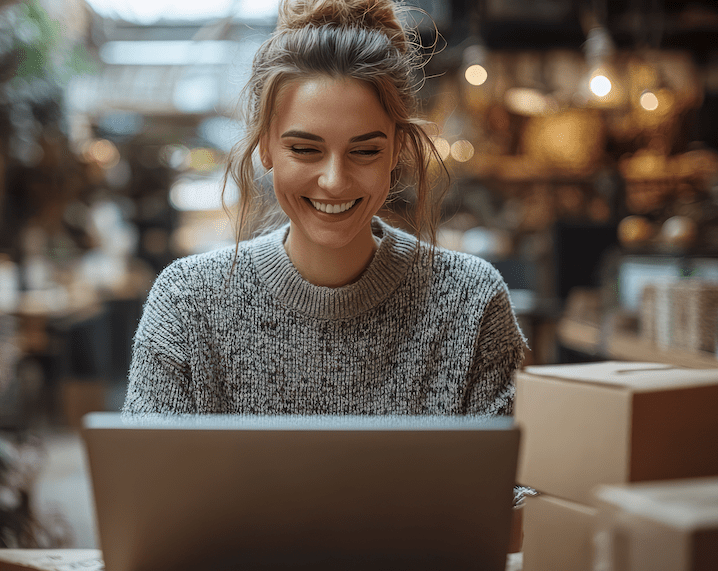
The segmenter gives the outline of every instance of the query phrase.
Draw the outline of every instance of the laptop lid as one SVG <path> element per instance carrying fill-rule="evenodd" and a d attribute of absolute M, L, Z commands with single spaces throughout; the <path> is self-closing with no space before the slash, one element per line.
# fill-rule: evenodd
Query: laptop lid
<path fill-rule="evenodd" d="M 88 454 L 102 551 L 107 571 L 227 569 L 476 569 L 498 571 L 505 569 L 520 432 L 510 418 L 482 419 L 468 417 L 180 416 L 128 420 L 115 413 L 93 413 L 85 417 L 82 432 Z"/>

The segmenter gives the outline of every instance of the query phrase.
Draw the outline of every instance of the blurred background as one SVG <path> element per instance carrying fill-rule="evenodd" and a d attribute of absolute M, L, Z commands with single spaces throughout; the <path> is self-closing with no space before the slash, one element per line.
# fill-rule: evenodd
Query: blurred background
<path fill-rule="evenodd" d="M 91 503 L 77 431 L 82 414 L 94 410 L 118 410 L 124 399 L 131 341 L 148 291 L 157 273 L 173 259 L 233 243 L 233 225 L 219 198 L 225 157 L 243 131 L 235 110 L 254 52 L 274 27 L 277 0 L 0 0 L 0 467 L 0 546 L 96 547 Z M 417 9 L 407 14 L 426 46 L 436 45 L 420 92 L 425 117 L 435 124 L 434 139 L 454 178 L 439 232 L 440 245 L 487 258 L 502 272 L 530 345 L 526 365 L 618 359 L 663 362 L 692 367 L 715 367 L 718 330 L 718 5 L 710 0 L 408 0 Z M 382 215 L 402 226 L 412 199 L 409 192 L 388 204 Z M 225 200 L 231 211 L 238 191 L 230 185 Z"/>

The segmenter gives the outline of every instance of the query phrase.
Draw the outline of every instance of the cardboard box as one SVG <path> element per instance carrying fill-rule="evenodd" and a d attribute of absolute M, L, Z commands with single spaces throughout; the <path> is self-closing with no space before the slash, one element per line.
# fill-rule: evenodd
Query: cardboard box
<path fill-rule="evenodd" d="M 696 279 L 681 280 L 672 287 L 674 336 L 673 346 L 694 351 L 705 351 L 713 353 L 716 351 L 716 340 L 718 320 L 718 285 L 714 283 Z"/>
<path fill-rule="evenodd" d="M 718 475 L 718 369 L 708 370 L 680 369 L 661 364 L 641 363 L 604 362 L 585 364 L 528 367 L 516 375 L 516 420 L 523 430 L 518 475 L 520 483 L 553 495 L 588 505 L 591 501 L 590 490 L 597 485 Z"/>
<path fill-rule="evenodd" d="M 595 507 L 580 504 L 544 494 L 527 498 L 524 508 L 523 571 L 592 571 L 593 553 L 593 540 L 596 511 Z"/>
<path fill-rule="evenodd" d="M 640 308 L 639 309 L 639 326 L 640 336 L 644 339 L 656 344 L 657 336 L 657 289 L 655 284 L 647 284 L 642 291 Z"/>
<path fill-rule="evenodd" d="M 718 478 L 614 486 L 601 486 L 594 491 L 597 510 L 594 561 L 595 568 L 604 571 L 715 571 L 718 567 Z"/>
<path fill-rule="evenodd" d="M 641 336 L 662 348 L 675 348 L 713 353 L 718 349 L 718 283 L 692 278 L 691 279 L 675 280 L 647 285 L 643 291 L 640 308 Z"/>

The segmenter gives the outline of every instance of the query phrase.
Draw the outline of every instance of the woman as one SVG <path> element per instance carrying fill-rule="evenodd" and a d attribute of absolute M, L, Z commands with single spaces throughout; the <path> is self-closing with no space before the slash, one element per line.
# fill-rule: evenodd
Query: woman
<path fill-rule="evenodd" d="M 386 224 L 376 215 L 401 176 L 412 178 L 416 194 L 417 232 L 432 236 L 438 204 L 429 181 L 430 159 L 441 161 L 419 120 L 412 117 L 416 106 L 413 77 L 417 59 L 390 0 L 304 0 L 282 3 L 276 32 L 258 51 L 248 87 L 247 136 L 233 152 L 228 169 L 241 188 L 240 233 L 251 223 L 259 200 L 252 160 L 258 152 L 263 167 L 272 173 L 276 200 L 291 222 L 277 230 L 229 248 L 176 261 L 160 274 L 150 293 L 135 337 L 125 413 L 401 414 L 512 414 L 513 393 L 512 373 L 522 362 L 524 339 L 514 317 L 504 282 L 490 265 L 479 258 L 436 248 Z"/>
<path fill-rule="evenodd" d="M 151 289 L 135 338 L 124 413 L 183 413 L 489 415 L 512 414 L 514 390 L 511 376 L 522 360 L 525 341 L 514 316 L 504 282 L 493 266 L 478 258 L 433 247 L 439 199 L 429 180 L 430 165 L 442 161 L 416 117 L 413 75 L 416 65 L 415 53 L 399 21 L 392 0 L 303 0 L 282 3 L 276 33 L 257 51 L 247 92 L 247 135 L 231 155 L 228 170 L 241 190 L 239 237 L 256 222 L 259 197 L 253 165 L 255 154 L 272 177 L 277 201 L 290 224 L 232 247 L 175 261 L 162 272 Z M 400 179 L 409 181 L 416 193 L 416 230 L 431 237 L 428 245 L 375 217 Z M 517 512 L 515 534 L 521 529 Z M 514 535 L 513 550 L 521 543 Z M 517 489 L 517 503 L 524 490 Z"/>

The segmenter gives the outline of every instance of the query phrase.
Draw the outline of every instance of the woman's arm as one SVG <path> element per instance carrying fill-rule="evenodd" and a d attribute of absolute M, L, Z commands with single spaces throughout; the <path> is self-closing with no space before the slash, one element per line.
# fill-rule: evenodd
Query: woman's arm
<path fill-rule="evenodd" d="M 502 288 L 487 305 L 481 320 L 480 331 L 470 373 L 469 389 L 467 401 L 467 414 L 512 415 L 515 389 L 514 384 L 514 373 L 522 365 L 526 340 L 517 323 L 507 291 Z M 528 488 L 515 485 L 509 553 L 521 551 L 523 532 L 522 525 L 523 515 L 523 500 L 526 495 L 531 495 L 536 492 Z"/>
<path fill-rule="evenodd" d="M 196 412 L 191 387 L 191 378 L 188 363 L 178 361 L 153 349 L 150 343 L 145 340 L 136 340 L 134 344 L 127 392 L 122 412 L 126 414 L 142 414 L 155 413 L 180 414 Z"/>
<path fill-rule="evenodd" d="M 197 412 L 192 391 L 190 364 L 190 306 L 192 300 L 177 262 L 163 271 L 154 283 L 144 307 L 143 314 L 134 338 L 127 393 L 123 409 L 124 414 L 136 414 L 159 413 L 177 414 Z"/>
<path fill-rule="evenodd" d="M 523 362 L 526 340 L 519 328 L 506 290 L 501 288 L 487 304 L 481 319 L 480 329 L 469 373 L 465 407 L 467 414 L 490 415 L 512 415 L 515 389 L 513 375 Z"/>

